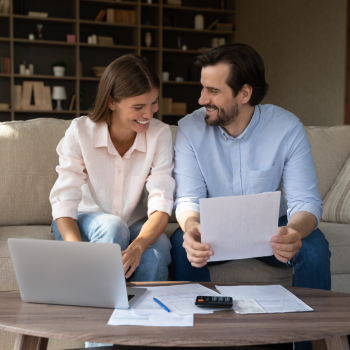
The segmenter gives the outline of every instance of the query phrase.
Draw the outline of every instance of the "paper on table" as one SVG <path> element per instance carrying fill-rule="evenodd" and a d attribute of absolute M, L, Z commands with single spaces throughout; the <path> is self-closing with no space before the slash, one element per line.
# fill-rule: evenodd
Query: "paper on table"
<path fill-rule="evenodd" d="M 245 300 L 233 300 L 233 308 L 236 313 L 241 314 L 249 314 L 266 313 L 266 311 L 253 299 L 247 299 Z"/>
<path fill-rule="evenodd" d="M 238 259 L 274 255 L 270 243 L 272 236 L 277 235 L 281 192 L 277 191 L 267 193 L 248 195 L 200 199 L 201 233 L 202 243 L 208 243 L 214 252 L 209 261 L 216 261 Z"/>
<path fill-rule="evenodd" d="M 162 313 L 158 310 L 156 314 L 142 315 L 134 315 L 131 309 L 121 310 L 123 309 L 115 309 L 112 314 L 108 322 L 108 325 L 128 325 L 143 326 L 166 327 L 193 327 L 194 320 L 194 315 L 178 315 L 162 310 L 164 312 Z"/>
<path fill-rule="evenodd" d="M 231 296 L 235 300 L 240 300 L 253 299 L 268 313 L 277 313 L 298 312 L 313 311 L 313 309 L 311 308 L 281 285 L 271 285 L 267 286 L 216 286 L 217 290 L 219 290 L 222 295 Z"/>
<path fill-rule="evenodd" d="M 157 299 L 161 302 L 168 307 L 169 310 L 179 315 L 184 314 L 204 314 L 211 313 L 214 311 L 224 311 L 225 309 L 204 308 L 200 308 L 195 305 L 195 301 L 197 296 L 221 296 L 220 294 L 214 291 L 199 284 L 183 284 L 181 285 L 169 286 L 166 293 L 158 293 Z"/>

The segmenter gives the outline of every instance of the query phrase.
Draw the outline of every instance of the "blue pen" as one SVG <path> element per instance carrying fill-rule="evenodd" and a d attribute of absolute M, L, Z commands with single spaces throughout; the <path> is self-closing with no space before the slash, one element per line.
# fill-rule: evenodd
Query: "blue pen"
<path fill-rule="evenodd" d="M 155 298 L 152 299 L 164 309 L 168 312 L 170 312 L 170 310 L 163 304 L 158 300 Z"/>

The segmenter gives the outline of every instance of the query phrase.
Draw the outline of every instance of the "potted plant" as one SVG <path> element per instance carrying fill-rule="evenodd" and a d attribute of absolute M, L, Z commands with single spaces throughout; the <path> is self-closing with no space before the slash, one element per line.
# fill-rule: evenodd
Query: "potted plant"
<path fill-rule="evenodd" d="M 58 61 L 53 64 L 53 68 L 54 76 L 64 76 L 65 74 L 66 63 L 63 61 Z"/>

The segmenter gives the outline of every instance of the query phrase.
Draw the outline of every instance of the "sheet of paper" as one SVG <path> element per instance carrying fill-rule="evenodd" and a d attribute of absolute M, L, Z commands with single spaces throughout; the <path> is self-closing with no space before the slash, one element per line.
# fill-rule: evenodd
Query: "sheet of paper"
<path fill-rule="evenodd" d="M 211 313 L 214 311 L 224 311 L 225 309 L 204 308 L 200 308 L 195 305 L 195 301 L 197 296 L 220 296 L 220 294 L 214 291 L 199 284 L 182 284 L 184 285 L 168 286 L 165 294 L 164 292 L 158 293 L 157 299 L 169 308 L 169 310 L 175 313 L 180 315 L 185 314 L 204 314 Z"/>
<path fill-rule="evenodd" d="M 178 315 L 162 310 L 158 311 L 154 314 L 135 315 L 131 309 L 121 310 L 123 309 L 115 309 L 112 314 L 109 320 L 108 325 L 116 326 L 117 325 L 129 325 L 142 326 L 165 327 L 193 327 L 194 321 L 194 315 Z"/>
<path fill-rule="evenodd" d="M 273 255 L 273 253 L 270 243 L 272 236 L 277 235 L 281 192 L 279 191 L 266 193 L 249 195 L 200 199 L 201 233 L 202 243 L 208 243 L 215 254 L 208 261 L 215 261 L 241 259 Z"/>
<path fill-rule="evenodd" d="M 236 300 L 242 300 L 253 299 L 268 313 L 277 313 L 298 312 L 313 311 L 313 309 L 311 308 L 281 285 L 271 285 L 267 286 L 215 286 L 223 296 L 229 296 Z"/>
<path fill-rule="evenodd" d="M 247 299 L 245 300 L 233 300 L 233 308 L 236 313 L 241 314 L 249 314 L 266 313 L 266 311 L 253 299 Z"/>

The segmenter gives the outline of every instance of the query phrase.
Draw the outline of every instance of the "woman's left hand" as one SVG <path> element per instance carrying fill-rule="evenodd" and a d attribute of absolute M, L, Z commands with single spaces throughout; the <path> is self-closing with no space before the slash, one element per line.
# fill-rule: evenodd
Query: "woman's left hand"
<path fill-rule="evenodd" d="M 126 278 L 129 278 L 138 266 L 140 263 L 141 257 L 143 252 L 141 247 L 137 245 L 129 245 L 129 246 L 126 250 L 122 252 L 122 256 L 124 269 L 124 273 Z"/>

